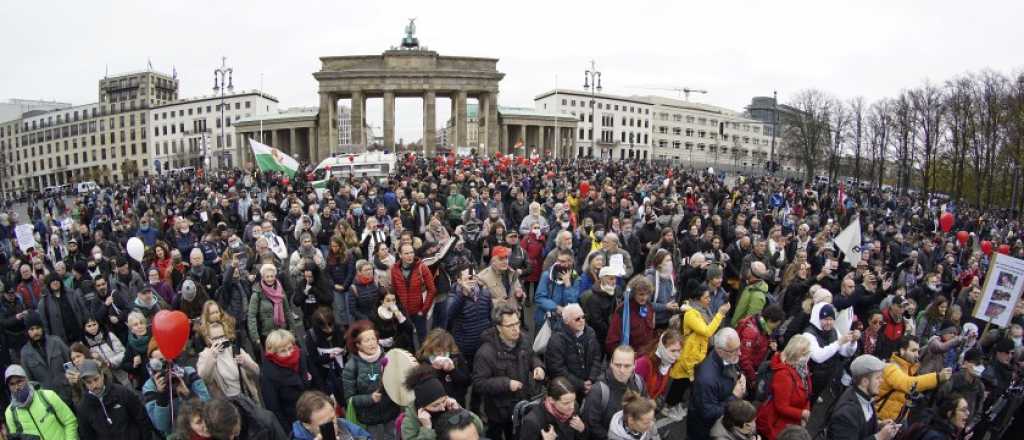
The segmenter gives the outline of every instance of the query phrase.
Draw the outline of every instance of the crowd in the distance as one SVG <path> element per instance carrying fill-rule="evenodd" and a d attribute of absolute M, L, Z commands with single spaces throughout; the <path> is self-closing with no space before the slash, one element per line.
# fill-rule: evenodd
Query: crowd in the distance
<path fill-rule="evenodd" d="M 326 190 L 314 189 L 308 177 L 235 170 L 196 176 L 153 176 L 77 197 L 30 199 L 27 219 L 7 208 L 0 216 L 0 364 L 4 372 L 3 433 L 8 438 L 75 439 L 494 439 L 594 439 L 645 440 L 684 437 L 697 440 L 920 439 L 998 438 L 1024 423 L 1020 413 L 1024 306 L 1018 302 L 1006 327 L 989 325 L 974 315 L 992 256 L 978 249 L 982 240 L 1008 245 L 1011 256 L 1024 256 L 1017 213 L 949 205 L 878 191 L 858 191 L 767 176 L 723 176 L 650 162 L 425 158 L 406 156 L 390 178 L 330 178 Z M 180 310 L 190 319 L 191 333 L 183 354 L 169 361 L 153 336 L 153 317 L 161 310 Z M 413 397 L 393 395 L 384 387 L 392 349 L 403 349 L 415 357 L 398 381 Z M 861 225 L 860 259 L 850 258 L 832 240 L 853 220 Z M 18 223 L 33 224 L 37 245 L 22 250 L 14 232 Z M 141 261 L 130 258 L 125 244 L 135 236 L 146 245 Z M 938 226 L 943 209 L 956 211 L 956 223 L 949 233 Z"/>

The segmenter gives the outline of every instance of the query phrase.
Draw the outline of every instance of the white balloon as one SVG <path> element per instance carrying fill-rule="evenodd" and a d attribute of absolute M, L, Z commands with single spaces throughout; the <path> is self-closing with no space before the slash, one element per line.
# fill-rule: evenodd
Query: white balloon
<path fill-rule="evenodd" d="M 141 239 L 137 237 L 132 237 L 127 243 L 127 252 L 131 258 L 141 263 L 144 255 L 145 246 Z"/>

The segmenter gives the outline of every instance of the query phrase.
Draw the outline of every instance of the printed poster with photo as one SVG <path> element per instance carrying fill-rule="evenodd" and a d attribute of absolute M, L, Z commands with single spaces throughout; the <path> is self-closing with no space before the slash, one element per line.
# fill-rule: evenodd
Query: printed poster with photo
<path fill-rule="evenodd" d="M 972 314 L 975 318 L 986 321 L 995 326 L 1006 327 L 1009 323 L 1012 317 L 1014 309 L 1021 296 L 1022 289 L 1024 289 L 1024 260 L 1001 254 L 995 254 L 985 279 L 981 296 Z"/>

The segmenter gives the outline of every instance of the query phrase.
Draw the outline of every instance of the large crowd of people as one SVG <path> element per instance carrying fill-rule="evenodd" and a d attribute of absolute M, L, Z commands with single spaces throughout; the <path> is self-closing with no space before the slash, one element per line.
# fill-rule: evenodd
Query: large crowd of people
<path fill-rule="evenodd" d="M 771 176 L 726 176 L 660 162 L 431 157 L 407 155 L 390 177 L 332 176 L 324 188 L 313 188 L 311 176 L 232 170 L 185 176 L 149 176 L 70 198 L 30 198 L 24 215 L 5 202 L 0 217 L 0 368 L 4 373 L 2 434 L 7 438 L 72 439 L 517 439 L 730 440 L 857 439 L 1000 439 L 1024 423 L 1019 415 L 1024 393 L 1024 305 L 1018 301 L 1008 326 L 993 325 L 974 316 L 992 257 L 979 243 L 1005 244 L 1010 255 L 1024 258 L 1018 213 L 974 208 L 882 191 L 839 187 Z M 190 319 L 190 336 L 181 355 L 167 358 L 154 336 L 153 319 L 163 310 L 181 311 Z M 860 224 L 859 260 L 833 241 L 854 220 Z M 397 388 L 385 382 L 397 348 L 413 357 Z M 36 244 L 26 247 L 14 231 L 17 224 L 32 224 Z M 126 252 L 132 237 L 145 243 L 141 259 Z M 955 210 L 954 228 L 940 228 L 939 215 Z"/>

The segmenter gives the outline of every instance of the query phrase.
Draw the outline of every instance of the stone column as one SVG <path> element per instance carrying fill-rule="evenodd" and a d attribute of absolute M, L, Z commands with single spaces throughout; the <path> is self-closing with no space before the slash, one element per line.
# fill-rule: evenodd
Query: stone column
<path fill-rule="evenodd" d="M 297 141 L 297 136 L 296 132 L 294 128 L 288 129 L 289 135 L 289 154 L 294 158 L 300 158 L 302 157 L 299 152 Z M 308 160 L 308 156 L 303 159 Z"/>
<path fill-rule="evenodd" d="M 423 149 L 432 155 L 436 149 L 436 93 L 433 91 L 426 91 L 423 96 L 423 140 L 424 144 Z"/>
<path fill-rule="evenodd" d="M 280 146 L 278 143 L 277 130 L 268 130 L 270 131 L 271 139 L 270 146 L 274 148 L 281 150 Z"/>
<path fill-rule="evenodd" d="M 317 136 L 319 143 L 327 148 L 332 145 L 337 145 L 339 139 L 335 136 L 337 123 L 336 118 L 336 100 L 333 94 L 326 93 L 320 93 L 320 103 L 317 126 Z"/>
<path fill-rule="evenodd" d="M 364 135 L 364 96 L 362 91 L 352 91 L 351 96 L 350 123 L 351 142 L 356 145 L 362 145 L 365 149 L 366 142 Z"/>
<path fill-rule="evenodd" d="M 383 127 L 384 147 L 392 152 L 395 152 L 395 93 L 387 90 L 383 95 Z"/>
<path fill-rule="evenodd" d="M 498 123 L 498 92 L 494 92 L 485 95 L 488 104 L 486 114 L 486 138 L 481 141 L 485 142 L 489 149 L 494 149 L 496 152 L 499 147 L 499 142 L 498 138 L 499 134 Z"/>
<path fill-rule="evenodd" d="M 316 141 L 316 137 L 314 134 L 315 131 L 313 127 L 307 128 L 307 144 L 311 159 L 310 160 L 312 163 L 317 164 L 322 160 L 319 149 L 317 148 Z"/>
<path fill-rule="evenodd" d="M 460 90 L 456 92 L 455 101 L 456 111 L 455 115 L 456 121 L 455 120 L 456 134 L 455 143 L 456 147 L 468 147 L 467 142 L 467 92 L 464 90 Z"/>
<path fill-rule="evenodd" d="M 538 140 L 538 153 L 540 157 L 544 157 L 547 150 L 545 144 L 545 131 L 546 127 L 543 125 L 539 125 L 538 128 L 539 139 Z"/>
<path fill-rule="evenodd" d="M 504 154 L 509 153 L 510 149 L 508 144 L 509 140 L 509 128 L 507 124 L 502 125 L 502 133 L 500 141 L 500 145 L 499 147 Z"/>

